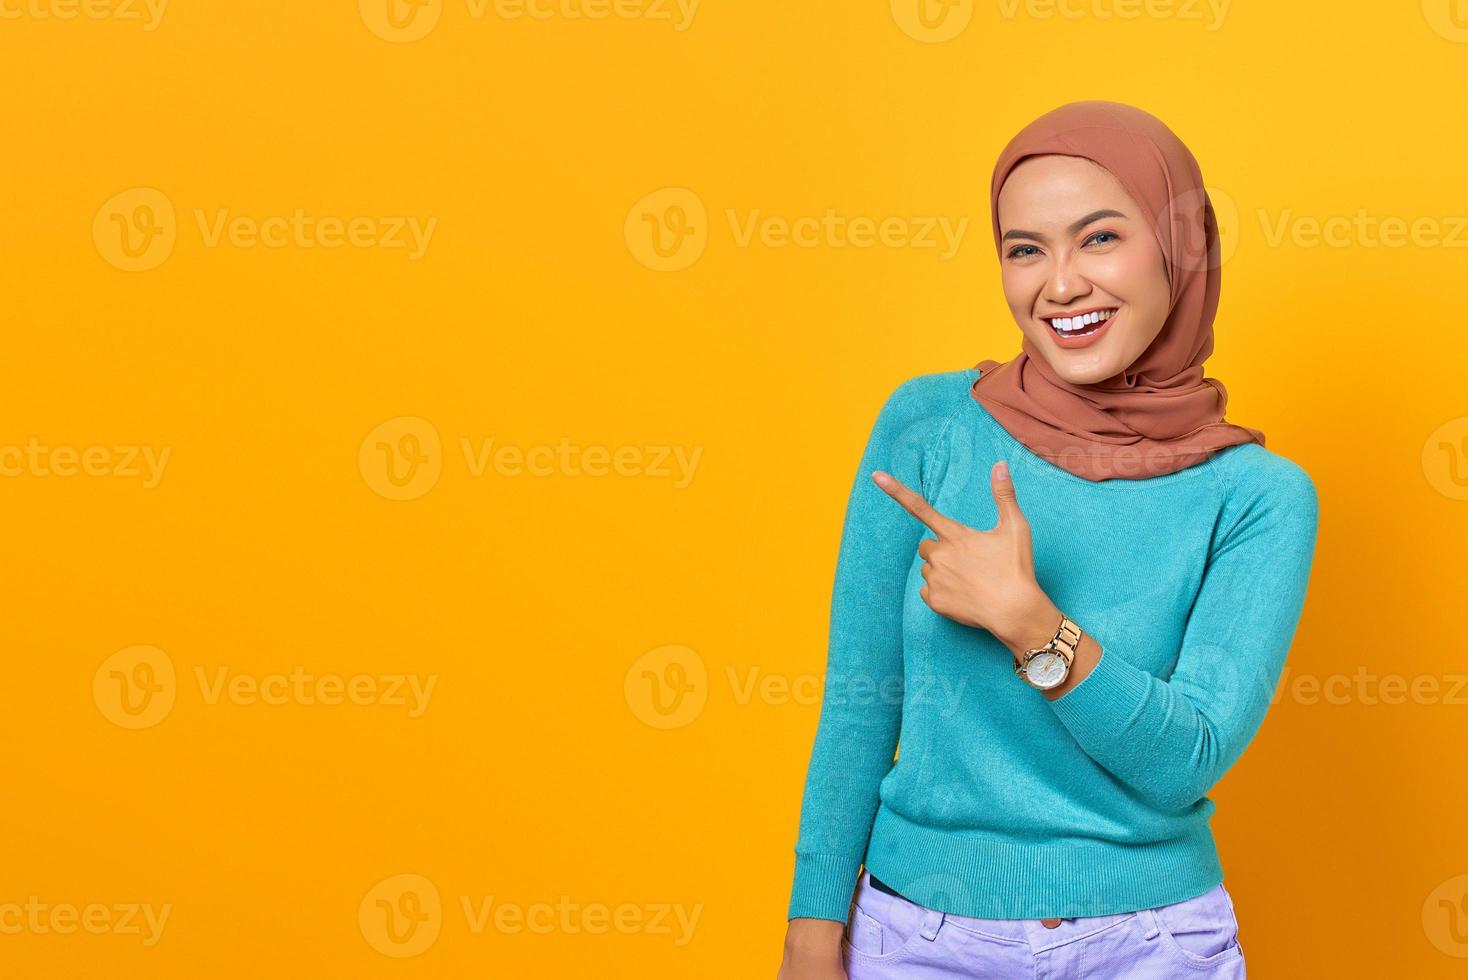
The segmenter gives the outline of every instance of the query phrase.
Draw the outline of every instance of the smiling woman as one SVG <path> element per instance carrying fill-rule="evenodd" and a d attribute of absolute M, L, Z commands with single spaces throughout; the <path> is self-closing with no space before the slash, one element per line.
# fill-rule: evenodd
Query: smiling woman
<path fill-rule="evenodd" d="M 1124 333 L 1126 338 L 1095 349 L 1099 356 L 1057 358 L 1057 369 L 1072 383 L 1105 380 L 1130 365 L 1161 328 L 1167 310 L 1169 285 L 1163 257 L 1141 220 L 1120 182 L 1105 169 L 1084 158 L 1048 155 L 1029 158 L 1017 167 L 1000 193 L 1000 210 L 1026 227 L 1010 227 L 1003 238 L 1006 248 L 1002 269 L 1006 300 L 1025 333 L 1036 344 L 1050 344 L 1062 351 L 1092 348 L 1111 325 L 1112 316 L 1121 311 L 1125 294 L 1132 316 L 1110 333 Z M 1127 210 L 1105 207 L 1085 213 L 1084 208 L 1109 199 Z M 1069 220 L 1079 207 L 1082 218 Z M 1036 321 L 1049 329 L 1031 329 Z"/>
<path fill-rule="evenodd" d="M 1028 125 L 1001 153 L 991 181 L 991 214 L 1006 301 L 1025 339 L 1021 353 L 1008 362 L 980 361 L 983 377 L 973 394 L 1004 427 L 1037 454 L 1089 480 L 1129 476 L 1118 463 L 1118 451 L 1143 451 L 1153 476 L 1196 465 L 1218 450 L 1244 442 L 1266 442 L 1260 430 L 1225 422 L 1226 388 L 1202 369 L 1214 345 L 1213 324 L 1222 283 L 1217 221 L 1196 160 L 1184 144 L 1158 119 L 1132 107 L 1105 101 L 1067 104 Z"/>
<path fill-rule="evenodd" d="M 850 494 L 833 589 L 827 681 L 801 808 L 782 980 L 1037 976 L 1037 971 L 1093 978 L 1244 977 L 1243 950 L 1210 825 L 1212 788 L 1243 754 L 1267 712 L 1304 605 L 1319 515 L 1314 483 L 1299 465 L 1264 448 L 1262 432 L 1224 421 L 1224 386 L 1203 374 L 1219 291 L 1217 229 L 1196 161 L 1160 120 L 1127 105 L 1090 101 L 1063 106 L 1028 125 L 1001 154 L 990 189 L 1005 299 L 1024 339 L 1014 359 L 913 378 L 898 386 L 878 414 Z M 905 697 L 857 707 L 838 695 L 855 682 L 872 689 L 898 679 Z M 944 713 L 911 694 L 938 683 L 962 693 Z"/>

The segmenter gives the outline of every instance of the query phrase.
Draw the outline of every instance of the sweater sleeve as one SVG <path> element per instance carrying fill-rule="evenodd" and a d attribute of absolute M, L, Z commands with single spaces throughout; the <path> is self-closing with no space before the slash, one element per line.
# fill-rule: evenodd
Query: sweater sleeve
<path fill-rule="evenodd" d="M 1290 460 L 1274 457 L 1273 479 L 1234 492 L 1242 500 L 1219 531 L 1189 616 L 1174 670 L 1164 680 L 1135 665 L 1128 656 L 1125 632 L 1095 638 L 1103 651 L 1099 661 L 1082 681 L 1051 704 L 1055 713 L 1088 755 L 1155 808 L 1183 810 L 1200 801 L 1237 760 L 1260 727 L 1271 702 L 1303 608 L 1317 533 L 1318 499 L 1310 476 Z"/>
<path fill-rule="evenodd" d="M 904 685 L 902 625 L 905 587 L 924 527 L 871 480 L 872 471 L 882 469 L 921 494 L 926 448 L 940 423 L 918 377 L 900 386 L 886 401 L 871 431 L 847 503 L 832 592 L 826 672 L 822 703 L 806 778 L 795 851 L 794 877 L 787 918 L 808 917 L 845 921 L 878 806 L 880 783 L 892 766 L 899 735 Z"/>

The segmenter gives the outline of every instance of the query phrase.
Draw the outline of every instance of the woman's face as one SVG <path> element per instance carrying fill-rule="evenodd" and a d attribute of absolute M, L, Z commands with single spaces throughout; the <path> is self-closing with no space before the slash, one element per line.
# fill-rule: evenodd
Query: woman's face
<path fill-rule="evenodd" d="M 1133 364 L 1159 333 L 1169 313 L 1170 291 L 1163 255 L 1144 215 L 1111 172 L 1085 158 L 1044 154 L 1023 160 L 1010 174 L 1000 192 L 997 205 L 1002 236 L 1001 267 L 1005 298 L 1021 330 L 1061 378 L 1072 384 L 1090 384 L 1114 377 Z M 1087 318 L 1093 322 L 1065 337 L 1052 324 L 1053 318 L 1110 313 L 1110 319 Z"/>

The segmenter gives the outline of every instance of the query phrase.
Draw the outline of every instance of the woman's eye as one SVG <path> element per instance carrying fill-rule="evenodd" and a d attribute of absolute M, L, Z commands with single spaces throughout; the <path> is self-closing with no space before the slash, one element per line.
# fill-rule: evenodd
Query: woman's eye
<path fill-rule="evenodd" d="M 1114 233 L 1107 231 L 1102 231 L 1096 233 L 1088 238 L 1086 243 L 1088 244 L 1095 241 L 1099 238 L 1108 237 L 1112 239 L 1119 239 L 1119 237 Z M 1107 242 L 1100 242 L 1100 244 L 1107 244 Z"/>
<path fill-rule="evenodd" d="M 1029 250 L 1034 251 L 1034 246 L 1028 245 L 1021 245 L 1012 250 L 1009 254 L 1009 258 L 1021 258 L 1028 257 L 1028 253 L 1024 254 L 1025 250 Z"/>

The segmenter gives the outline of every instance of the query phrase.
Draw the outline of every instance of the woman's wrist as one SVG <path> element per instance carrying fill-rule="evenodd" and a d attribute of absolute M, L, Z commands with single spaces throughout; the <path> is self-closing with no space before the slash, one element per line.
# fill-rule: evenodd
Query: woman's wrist
<path fill-rule="evenodd" d="M 1026 652 L 1044 645 L 1054 637 L 1064 614 L 1041 590 L 1034 599 L 1027 603 L 1016 620 L 1016 624 L 1001 640 L 1010 649 L 1016 664 L 1020 664 Z M 1042 691 L 1047 700 L 1058 700 L 1084 680 L 1099 661 L 1101 654 L 1098 642 L 1086 632 L 1083 625 L 1078 623 L 1082 635 L 1066 680 L 1056 687 Z"/>
<path fill-rule="evenodd" d="M 1011 652 L 1017 663 L 1027 651 L 1044 645 L 1054 636 L 1060 625 L 1063 613 L 1043 590 L 1037 590 L 1035 594 L 1023 604 L 1013 622 L 999 638 Z"/>
<path fill-rule="evenodd" d="M 830 919 L 799 917 L 789 920 L 785 942 L 786 953 L 795 953 L 806 954 L 831 950 L 839 951 L 841 938 L 844 934 L 845 926 L 843 922 Z"/>

